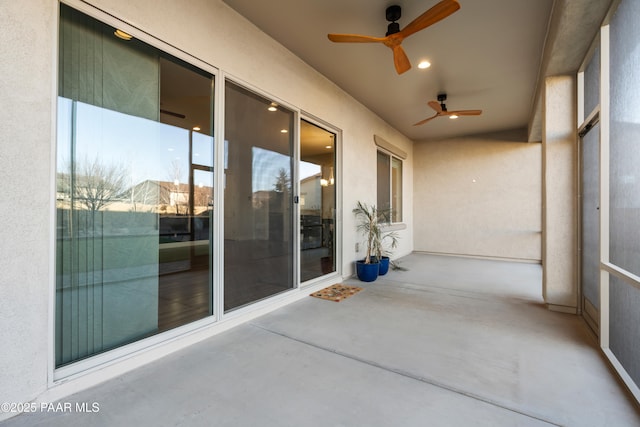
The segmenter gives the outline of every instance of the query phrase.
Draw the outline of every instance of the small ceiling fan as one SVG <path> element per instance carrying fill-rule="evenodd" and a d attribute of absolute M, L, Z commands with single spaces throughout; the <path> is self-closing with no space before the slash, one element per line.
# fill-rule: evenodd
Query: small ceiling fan
<path fill-rule="evenodd" d="M 400 19 L 401 13 L 401 7 L 396 5 L 391 6 L 386 9 L 386 20 L 390 21 L 385 37 L 375 37 L 363 35 L 351 34 L 328 34 L 328 38 L 333 42 L 372 43 L 379 42 L 392 49 L 394 58 L 394 63 L 397 73 L 401 74 L 407 71 L 411 68 L 410 62 L 401 44 L 405 38 L 447 17 L 459 9 L 460 6 L 457 0 L 442 0 L 410 23 L 400 31 L 399 25 L 396 21 Z"/>
<path fill-rule="evenodd" d="M 429 101 L 428 104 L 434 111 L 435 109 L 436 114 L 432 116 L 414 124 L 414 126 L 418 126 L 424 124 L 429 121 L 437 117 L 444 116 L 449 116 L 449 118 L 456 118 L 459 116 L 476 116 L 481 114 L 483 110 L 466 110 L 448 111 L 444 102 L 447 98 L 447 95 L 443 93 L 437 96 L 438 101 Z"/>

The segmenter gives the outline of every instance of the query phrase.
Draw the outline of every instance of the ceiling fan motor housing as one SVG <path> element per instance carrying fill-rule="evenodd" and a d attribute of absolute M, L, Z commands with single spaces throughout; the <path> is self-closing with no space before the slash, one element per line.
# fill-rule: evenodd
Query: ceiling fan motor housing
<path fill-rule="evenodd" d="M 400 19 L 401 15 L 401 7 L 397 5 L 391 5 L 386 10 L 386 20 L 390 22 L 388 25 L 386 36 L 400 32 L 400 26 L 396 21 Z"/>
<path fill-rule="evenodd" d="M 391 5 L 393 6 L 389 6 L 386 10 L 386 20 L 392 22 L 398 21 L 400 19 L 401 15 L 401 7 L 398 5 Z"/>
<path fill-rule="evenodd" d="M 444 103 L 445 100 L 446 102 L 447 97 L 446 93 L 442 93 L 437 95 L 437 99 L 439 102 L 443 112 L 446 112 L 447 110 L 446 106 Z"/>

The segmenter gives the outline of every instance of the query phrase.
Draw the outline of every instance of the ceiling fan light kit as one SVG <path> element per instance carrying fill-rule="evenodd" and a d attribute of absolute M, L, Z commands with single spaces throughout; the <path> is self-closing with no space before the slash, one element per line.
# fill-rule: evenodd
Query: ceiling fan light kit
<path fill-rule="evenodd" d="M 447 17 L 458 10 L 460 6 L 457 0 L 442 0 L 434 6 L 415 19 L 401 30 L 397 21 L 401 15 L 401 7 L 396 5 L 391 6 L 386 9 L 386 18 L 389 23 L 385 37 L 377 37 L 354 34 L 327 34 L 330 41 L 341 43 L 381 43 L 390 48 L 393 52 L 394 65 L 397 73 L 401 74 L 407 71 L 411 68 L 411 64 L 404 50 L 401 45 L 403 40 L 407 37 L 432 25 Z"/>

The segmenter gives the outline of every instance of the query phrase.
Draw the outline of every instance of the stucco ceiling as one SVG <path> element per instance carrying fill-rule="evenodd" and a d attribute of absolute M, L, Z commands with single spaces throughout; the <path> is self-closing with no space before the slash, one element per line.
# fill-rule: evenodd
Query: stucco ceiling
<path fill-rule="evenodd" d="M 459 0 L 460 10 L 430 27 L 407 38 L 402 45 L 414 67 L 402 75 L 395 74 L 391 50 L 380 44 L 334 43 L 328 40 L 327 33 L 352 33 L 383 37 L 386 30 L 385 8 L 395 3 L 402 6 L 401 29 L 439 0 L 272 0 L 268 1 L 242 0 L 223 0 L 232 8 L 305 61 L 415 142 L 464 135 L 490 133 L 514 129 L 532 129 L 524 139 L 539 140 L 540 126 L 540 86 L 544 76 L 576 71 L 601 22 L 610 0 Z M 448 110 L 481 109 L 483 114 L 477 117 L 463 117 L 457 120 L 439 118 L 417 127 L 412 124 L 434 114 L 426 102 L 436 99 L 439 92 L 446 92 Z M 433 65 L 425 70 L 418 69 L 417 64 L 422 59 L 428 59 Z"/>

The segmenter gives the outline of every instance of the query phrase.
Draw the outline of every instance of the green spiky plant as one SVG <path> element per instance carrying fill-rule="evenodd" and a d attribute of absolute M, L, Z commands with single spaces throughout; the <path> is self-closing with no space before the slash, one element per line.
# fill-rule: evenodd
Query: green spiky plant
<path fill-rule="evenodd" d="M 397 248 L 398 242 L 398 236 L 397 232 L 393 231 L 385 232 L 380 229 L 378 233 L 376 233 L 377 238 L 374 243 L 374 251 L 379 260 L 384 256 L 390 256 L 391 252 L 386 248 L 384 244 L 385 240 L 390 240 L 389 247 L 393 249 Z M 378 219 L 378 224 L 380 221 Z"/>
<path fill-rule="evenodd" d="M 356 206 L 353 210 L 357 221 L 356 229 L 364 236 L 366 244 L 366 254 L 364 260 L 365 264 L 370 264 L 372 256 L 374 255 L 375 246 L 377 239 L 376 234 L 379 233 L 378 218 L 377 208 L 373 205 L 368 205 L 365 203 L 358 201 Z"/>
<path fill-rule="evenodd" d="M 371 205 L 358 201 L 356 206 L 353 210 L 357 220 L 357 230 L 363 234 L 366 242 L 366 254 L 364 260 L 365 264 L 370 264 L 375 256 L 377 260 L 381 260 L 383 255 L 385 256 L 389 255 L 389 251 L 385 250 L 384 241 L 390 239 L 390 248 L 397 248 L 398 236 L 396 232 L 383 232 L 381 224 L 388 223 L 391 212 L 384 210 L 378 210 L 375 205 Z"/>

